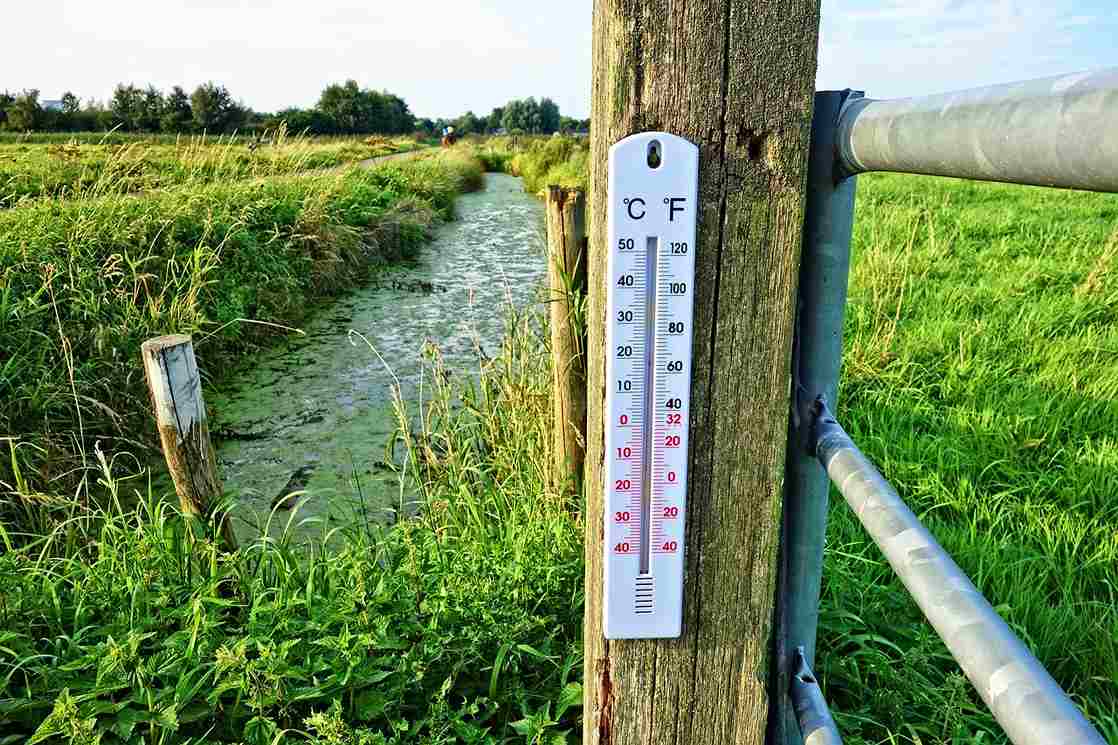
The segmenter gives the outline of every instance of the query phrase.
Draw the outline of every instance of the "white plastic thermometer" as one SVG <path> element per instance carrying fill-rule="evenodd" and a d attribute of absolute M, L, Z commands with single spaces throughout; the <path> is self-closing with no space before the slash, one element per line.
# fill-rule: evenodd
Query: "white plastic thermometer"
<path fill-rule="evenodd" d="M 698 166 L 698 147 L 680 137 L 660 132 L 646 132 L 625 138 L 612 147 L 609 154 L 607 358 L 605 563 L 604 635 L 609 639 L 679 637 L 682 623 L 684 531 L 685 520 Z"/>

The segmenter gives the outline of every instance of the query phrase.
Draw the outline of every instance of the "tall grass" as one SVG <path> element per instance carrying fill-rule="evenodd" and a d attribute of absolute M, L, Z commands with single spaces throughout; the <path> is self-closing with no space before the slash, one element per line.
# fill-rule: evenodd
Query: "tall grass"
<path fill-rule="evenodd" d="M 448 156 L 345 172 L 185 187 L 140 195 L 43 202 L 0 213 L 0 401 L 0 431 L 12 437 L 11 456 L 0 459 L 0 487 L 8 494 L 7 505 L 39 500 L 34 493 L 87 488 L 87 482 L 70 480 L 76 462 L 88 456 L 96 439 L 112 450 L 142 447 L 149 417 L 136 350 L 146 337 L 169 333 L 195 333 L 204 368 L 212 372 L 230 368 L 240 356 L 276 333 L 276 327 L 249 322 L 297 323 L 313 303 L 361 282 L 376 264 L 407 258 L 417 250 L 434 221 L 451 217 L 455 194 L 480 185 L 481 167 L 463 154 Z"/>
<path fill-rule="evenodd" d="M 839 416 L 856 440 L 1054 676 L 1118 743 L 1118 425 L 1118 288 L 1114 258 L 1118 231 L 1118 197 L 900 176 L 861 176 Z M 1004 742 L 998 727 L 841 498 L 836 495 L 829 528 L 817 669 L 848 742 Z"/>
<path fill-rule="evenodd" d="M 589 141 L 584 139 L 556 135 L 549 137 L 498 137 L 490 138 L 476 148 L 476 154 L 488 170 L 504 172 L 523 178 L 525 190 L 536 195 L 551 184 L 571 188 L 588 188 Z"/>
<path fill-rule="evenodd" d="M 250 178 L 266 178 L 341 165 L 416 148 L 415 142 L 409 138 L 355 138 L 326 141 L 300 136 L 291 137 L 282 129 L 259 144 L 236 137 L 183 136 L 169 141 L 131 138 L 120 141 L 61 140 L 52 144 L 4 144 L 0 140 L 0 208 L 9 207 L 24 199 L 45 197 L 82 198 L 137 192 L 166 187 L 196 185 Z"/>
<path fill-rule="evenodd" d="M 432 385 L 420 417 L 400 403 L 400 438 L 410 446 L 410 467 L 420 470 L 421 517 L 387 530 L 356 523 L 352 529 L 327 533 L 310 549 L 296 547 L 288 531 L 224 554 L 188 534 L 171 506 L 120 473 L 129 467 L 100 458 L 96 477 L 114 498 L 104 509 L 82 511 L 32 544 L 0 552 L 0 718 L 9 742 L 243 742 L 270 745 L 286 740 L 323 743 L 563 742 L 576 724 L 579 704 L 582 550 L 577 501 L 569 494 L 549 493 L 545 486 L 549 424 L 547 356 L 538 354 L 547 337 L 531 317 L 516 323 L 498 359 L 485 363 L 481 381 L 450 379 L 433 352 Z M 120 493 L 138 488 L 142 495 L 135 510 L 122 508 Z"/>

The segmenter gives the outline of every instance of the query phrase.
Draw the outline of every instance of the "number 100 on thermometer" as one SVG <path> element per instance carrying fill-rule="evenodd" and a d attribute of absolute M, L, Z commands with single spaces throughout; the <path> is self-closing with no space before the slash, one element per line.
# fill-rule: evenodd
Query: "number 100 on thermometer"
<path fill-rule="evenodd" d="M 698 164 L 698 148 L 687 140 L 662 132 L 645 132 L 616 142 L 609 153 L 607 353 L 605 493 L 604 634 L 609 639 L 679 637 L 682 623 L 684 539 L 686 498 Z"/>

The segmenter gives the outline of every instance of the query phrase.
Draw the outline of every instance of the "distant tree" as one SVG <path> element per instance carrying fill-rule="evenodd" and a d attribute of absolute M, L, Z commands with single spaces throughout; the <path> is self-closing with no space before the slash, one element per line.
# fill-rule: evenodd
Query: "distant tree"
<path fill-rule="evenodd" d="M 460 135 L 465 135 L 481 132 L 484 126 L 472 111 L 467 111 L 465 114 L 457 118 L 454 123 L 456 132 Z"/>
<path fill-rule="evenodd" d="M 546 112 L 539 102 L 533 96 L 526 99 L 509 101 L 505 106 L 502 117 L 502 125 L 509 133 L 530 133 L 537 134 L 545 132 L 545 112 L 546 114 L 546 124 L 558 128 L 558 110 L 550 99 L 545 99 L 550 105 Z M 555 107 L 553 112 L 550 107 Z"/>
<path fill-rule="evenodd" d="M 190 98 L 181 86 L 174 86 L 164 101 L 163 110 L 160 119 L 160 130 L 167 133 L 179 133 L 189 131 L 193 118 Z"/>
<path fill-rule="evenodd" d="M 234 131 L 244 122 L 248 114 L 246 109 L 235 102 L 227 89 L 212 82 L 207 82 L 197 87 L 191 96 L 191 108 L 195 128 L 211 133 L 225 133 Z"/>
<path fill-rule="evenodd" d="M 141 126 L 144 92 L 133 84 L 118 84 L 115 88 L 108 107 L 112 113 L 114 121 L 114 126 L 118 126 L 127 131 L 139 131 Z"/>
<path fill-rule="evenodd" d="M 61 98 L 61 106 L 55 110 L 44 110 L 42 120 L 39 126 L 42 130 L 57 131 L 74 131 L 79 129 L 80 100 L 71 92 L 67 91 Z"/>
<path fill-rule="evenodd" d="M 494 132 L 503 126 L 502 121 L 504 111 L 504 107 L 495 107 L 486 119 L 485 124 L 487 132 Z"/>
<path fill-rule="evenodd" d="M 62 112 L 70 116 L 78 114 L 81 108 L 80 100 L 73 92 L 67 91 L 61 96 Z"/>
<path fill-rule="evenodd" d="M 95 119 L 97 129 L 106 130 L 110 129 L 118 125 L 110 106 L 103 103 L 91 101 L 87 109 Z"/>
<path fill-rule="evenodd" d="M 6 90 L 0 93 L 0 128 L 3 128 L 7 121 L 7 109 L 11 107 L 15 102 L 15 96 Z"/>
<path fill-rule="evenodd" d="M 404 99 L 386 91 L 380 92 L 361 88 L 356 81 L 351 79 L 341 84 L 331 84 L 324 89 L 319 99 L 317 108 L 332 118 L 336 125 L 338 132 L 347 134 L 368 133 L 403 134 L 412 131 L 415 126 L 415 119 Z"/>
<path fill-rule="evenodd" d="M 342 84 L 331 84 L 322 91 L 318 103 L 318 108 L 333 118 L 343 133 L 354 133 L 372 131 L 371 127 L 375 114 L 375 103 L 369 93 L 362 90 L 355 80 L 351 79 Z"/>
<path fill-rule="evenodd" d="M 383 113 L 382 128 L 374 130 L 394 134 L 404 134 L 413 130 L 415 125 L 415 118 L 406 102 L 401 98 L 384 90 L 381 94 L 383 102 Z"/>
<path fill-rule="evenodd" d="M 545 134 L 551 134 L 559 130 L 561 117 L 557 104 L 551 98 L 543 98 L 539 103 L 538 109 L 540 122 L 539 131 Z"/>
<path fill-rule="evenodd" d="M 529 97 L 525 101 L 526 115 L 528 124 L 526 131 L 536 134 L 543 133 L 543 113 L 539 104 L 534 97 Z"/>
<path fill-rule="evenodd" d="M 414 126 L 415 131 L 424 133 L 425 135 L 432 136 L 437 130 L 434 121 L 429 118 L 416 119 Z"/>
<path fill-rule="evenodd" d="M 165 105 L 163 94 L 151 84 L 140 95 L 138 116 L 137 121 L 139 130 L 149 132 L 159 131 Z"/>
<path fill-rule="evenodd" d="M 37 129 L 43 121 L 44 113 L 39 101 L 39 89 L 27 89 L 21 94 L 15 97 L 13 103 L 7 107 L 7 128 L 18 131 L 31 131 Z"/>
<path fill-rule="evenodd" d="M 528 131 L 527 126 L 528 125 L 526 108 L 523 101 L 519 100 L 512 100 L 503 107 L 501 122 L 501 126 L 509 133 L 523 133 Z"/>
<path fill-rule="evenodd" d="M 580 121 L 561 116 L 558 105 L 551 98 L 544 98 L 538 101 L 533 96 L 525 99 L 515 99 L 510 101 L 503 107 L 495 108 L 486 120 L 489 129 L 503 128 L 510 133 L 551 134 L 558 131 L 576 129 Z"/>
<path fill-rule="evenodd" d="M 77 111 L 69 115 L 70 131 L 94 131 L 107 125 L 111 126 L 108 121 L 111 117 L 100 103 L 91 98 L 83 108 L 79 102 Z"/>
<path fill-rule="evenodd" d="M 294 108 L 289 108 L 276 113 L 267 119 L 266 124 L 272 128 L 278 128 L 281 124 L 285 124 L 288 131 L 295 134 L 327 135 L 337 133 L 338 125 L 331 115 L 317 108 L 306 109 Z"/>

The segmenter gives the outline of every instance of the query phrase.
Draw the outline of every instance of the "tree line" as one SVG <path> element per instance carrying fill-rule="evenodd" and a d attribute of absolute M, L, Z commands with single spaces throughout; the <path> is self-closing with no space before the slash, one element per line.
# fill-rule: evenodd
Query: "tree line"
<path fill-rule="evenodd" d="M 460 134 L 546 134 L 589 130 L 589 121 L 562 116 L 557 105 L 549 98 L 514 99 L 481 118 L 470 111 L 454 119 L 416 118 L 403 98 L 389 92 L 362 88 L 354 79 L 326 86 L 314 108 L 291 107 L 272 114 L 260 114 L 234 98 L 225 86 L 208 81 L 188 93 L 178 85 L 165 93 L 151 85 L 118 84 L 107 104 L 91 100 L 83 104 L 73 92 L 66 92 L 58 104 L 45 107 L 38 90 L 32 89 L 16 94 L 0 91 L 0 130 L 76 132 L 116 130 L 143 133 L 209 133 L 256 132 L 286 124 L 288 131 L 318 135 L 383 134 L 406 134 L 417 132 L 436 136 L 450 125 Z"/>
<path fill-rule="evenodd" d="M 118 84 L 107 104 L 91 100 L 83 104 L 73 92 L 65 92 L 57 106 L 45 107 L 38 90 L 30 89 L 18 94 L 0 91 L 0 130 L 19 131 L 52 131 L 67 132 L 116 130 L 143 133 L 214 133 L 250 132 L 275 128 L 286 121 L 288 131 L 316 134 L 403 134 L 415 131 L 415 119 L 404 99 L 385 91 L 362 89 L 353 79 L 344 83 L 328 85 L 322 92 L 316 106 L 308 109 L 291 108 L 272 114 L 258 113 L 234 98 L 225 86 L 210 82 L 200 85 L 190 94 L 178 85 L 166 93 L 150 85 L 144 88 L 131 84 Z"/>
<path fill-rule="evenodd" d="M 561 115 L 558 106 L 549 98 L 543 98 L 537 101 L 533 96 L 525 99 L 514 99 L 502 106 L 494 108 L 488 116 L 479 117 L 472 110 L 454 119 L 422 119 L 417 122 L 417 128 L 436 133 L 441 132 L 446 126 L 453 126 L 458 134 L 543 134 L 585 132 L 589 131 L 589 119 L 577 119 Z"/>
<path fill-rule="evenodd" d="M 250 109 L 235 100 L 225 87 L 211 82 L 200 85 L 189 95 L 180 85 L 165 94 L 149 84 L 145 89 L 131 84 L 118 84 L 106 105 L 91 99 L 83 105 L 75 94 L 68 91 L 62 97 L 58 106 L 46 107 L 40 97 L 40 91 L 31 88 L 17 95 L 6 92 L 0 93 L 0 129 L 12 131 L 55 131 L 64 132 L 97 131 L 116 129 L 129 132 L 166 133 L 210 132 L 225 133 L 244 128 L 257 117 Z"/>

